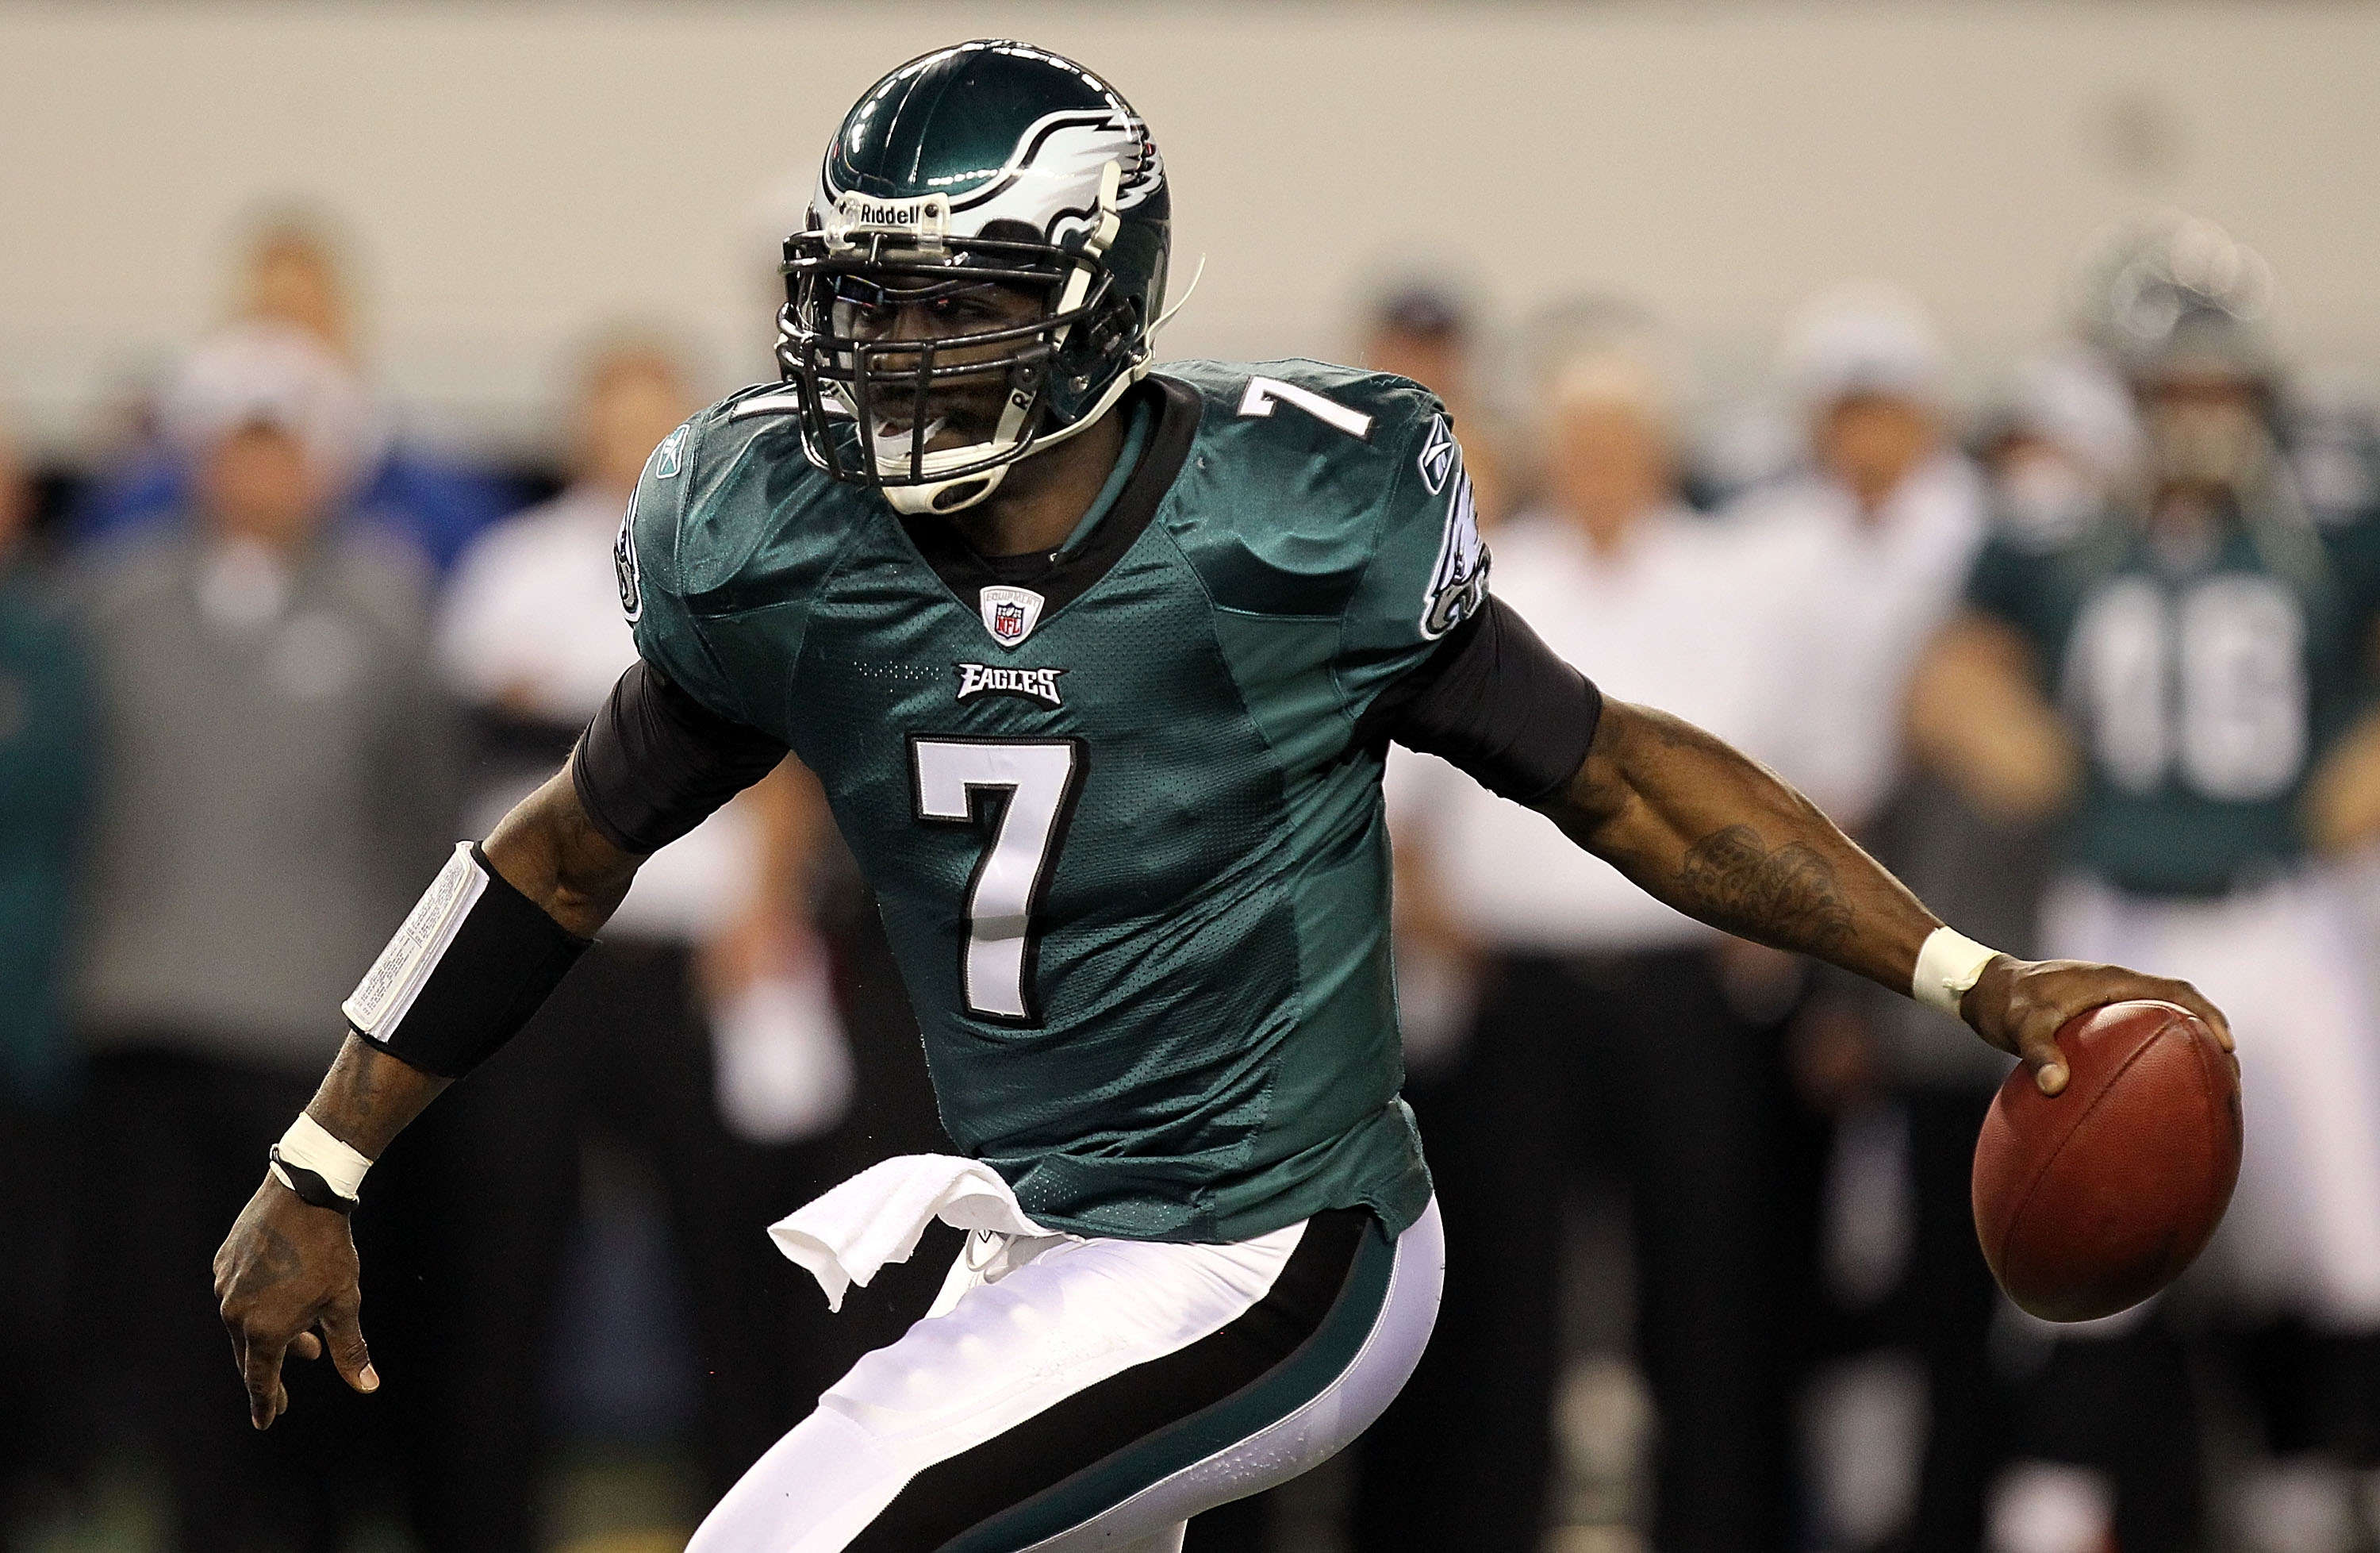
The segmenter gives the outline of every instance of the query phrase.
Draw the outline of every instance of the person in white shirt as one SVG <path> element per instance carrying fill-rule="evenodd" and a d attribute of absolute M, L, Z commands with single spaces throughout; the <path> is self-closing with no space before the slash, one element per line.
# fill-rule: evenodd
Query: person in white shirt
<path fill-rule="evenodd" d="M 1783 1375 L 1775 1313 L 1775 1126 L 1783 1110 L 1776 1042 L 1730 1008 L 1718 957 L 1722 935 L 1644 897 L 1601 863 L 1564 851 L 1543 815 L 1494 800 L 1441 761 L 1397 750 L 1388 777 L 1397 854 L 1402 958 L 1466 970 L 1480 990 L 1467 1042 L 1408 1091 L 1431 1131 L 1433 1171 L 1450 1222 L 1463 1225 L 1466 1256 L 1450 1274 L 1436 1339 L 1413 1384 L 1370 1437 L 1357 1511 L 1360 1547 L 1536 1547 L 1546 1504 L 1552 1394 L 1560 1368 L 1559 1238 L 1543 1233 L 1547 1204 L 1585 1159 L 1619 1167 L 1633 1198 L 1639 1351 L 1658 1411 L 1654 1546 L 1666 1549 L 1779 1547 L 1791 1540 Z M 1671 395 L 1652 357 L 1626 347 L 1597 343 L 1569 356 L 1552 371 L 1547 503 L 1498 531 L 1490 582 L 1567 662 L 1592 664 L 1609 695 L 1661 704 L 1770 762 L 1791 764 L 1791 719 L 1805 703 L 1778 676 L 1780 615 L 1754 565 L 1758 553 L 1679 500 Z"/>
<path fill-rule="evenodd" d="M 1804 471 L 1746 493 L 1724 512 L 1725 521 L 1743 526 L 1762 548 L 1766 586 L 1791 603 L 1797 618 L 1794 680 L 1804 702 L 1793 777 L 1833 820 L 1856 835 L 1888 798 L 1900 772 L 1901 709 L 1914 664 L 1956 600 L 1985 532 L 1985 495 L 1979 475 L 1948 435 L 1947 361 L 1927 317 L 1913 300 L 1891 287 L 1855 282 L 1821 294 L 1800 310 L 1779 353 L 1779 376 L 1807 430 L 1812 458 Z"/>
<path fill-rule="evenodd" d="M 1831 1546 L 1974 1547 L 1980 1535 L 1984 1484 L 1993 1461 L 1985 1340 L 1997 1297 L 1973 1240 L 1967 1176 L 1974 1132 L 2000 1075 L 1997 1064 L 1971 1062 L 1929 1013 L 1909 1018 L 1821 971 L 1797 1016 L 1788 1046 L 1823 1163 L 1813 1161 L 1815 1293 L 1843 1349 L 1813 1370 L 1805 1410 L 1812 1518 Z M 1804 468 L 1740 497 L 1723 514 L 1760 553 L 1765 581 L 1792 610 L 1783 642 L 1798 715 L 1792 776 L 1832 818 L 1890 862 L 1979 912 L 1989 904 L 1973 895 L 1975 822 L 1906 781 L 1903 715 L 1912 677 L 1935 631 L 1953 611 L 1985 532 L 1988 497 L 1982 477 L 1952 440 L 1948 358 L 1924 309 L 1898 287 L 1859 281 L 1824 290 L 1796 312 L 1777 357 L 1779 384 L 1807 438 Z"/>
<path fill-rule="evenodd" d="M 583 1141 L 601 1136 L 640 1156 L 662 1187 L 690 1303 L 703 1385 L 698 1403 L 703 1464 L 721 1490 L 783 1431 L 836 1367 L 788 1315 L 786 1279 L 761 1227 L 833 1173 L 820 1143 L 848 1106 L 855 1074 L 832 991 L 829 955 L 802 913 L 805 860 L 827 822 L 803 772 L 789 764 L 649 863 L 607 932 L 521 1038 L 442 1115 L 472 1174 L 503 1181 L 457 1204 L 473 1251 L 454 1265 L 475 1287 L 456 1302 L 471 1328 L 439 1349 L 456 1376 L 455 1449 L 486 1496 L 458 1495 L 450 1507 L 476 1547 L 527 1546 L 536 1448 L 519 1420 L 535 1412 L 545 1332 L 564 1266 Z M 461 555 L 452 578 L 438 641 L 443 667 L 478 733 L 470 825 L 480 830 L 552 772 L 636 656 L 613 574 L 613 541 L 647 457 L 695 406 L 684 373 L 666 347 L 625 338 L 593 353 L 576 411 L 576 479 L 553 499 L 491 527 Z"/>

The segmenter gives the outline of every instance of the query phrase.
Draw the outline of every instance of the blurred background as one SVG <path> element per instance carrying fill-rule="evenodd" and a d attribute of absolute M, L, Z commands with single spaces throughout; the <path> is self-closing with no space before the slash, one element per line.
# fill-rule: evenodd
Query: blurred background
<path fill-rule="evenodd" d="M 1440 1334 L 1408 1394 L 1354 1452 L 1285 1490 L 1195 1524 L 1198 1551 L 2370 1553 L 2380 1546 L 2380 723 L 2371 719 L 2380 558 L 2380 4 L 2083 3 L 1002 4 L 0 0 L 0 1546 L 45 1550 L 674 1549 L 709 1503 L 852 1359 L 921 1313 L 952 1248 L 938 1240 L 837 1316 L 761 1237 L 765 1223 L 877 1157 L 944 1145 L 875 915 L 802 773 L 789 768 L 669 852 L 540 1023 L 393 1147 L 358 1221 L 381 1397 L 304 1380 L 282 1425 L 250 1437 L 202 1269 L 340 1035 L 327 1018 L 441 857 L 552 770 L 632 653 L 610 581 L 609 541 L 646 453 L 695 407 L 770 373 L 778 255 L 834 123 L 885 69 L 954 38 L 1020 35 L 1105 73 L 1148 118 L 1174 177 L 1176 285 L 1205 266 L 1161 355 L 1354 360 L 1424 381 L 1456 411 L 1506 597 L 1608 691 L 1702 721 L 1791 776 L 1965 932 L 2012 950 L 2119 959 L 2197 980 L 2239 1022 L 2252 1150 L 2224 1236 L 2169 1296 L 2086 1330 L 2049 1327 L 2001 1302 L 1973 1245 L 1964 1172 L 2002 1063 L 1947 1021 L 1675 919 L 1430 760 L 1396 758 L 1390 776 L 1408 1066 L 1455 1247 Z"/>

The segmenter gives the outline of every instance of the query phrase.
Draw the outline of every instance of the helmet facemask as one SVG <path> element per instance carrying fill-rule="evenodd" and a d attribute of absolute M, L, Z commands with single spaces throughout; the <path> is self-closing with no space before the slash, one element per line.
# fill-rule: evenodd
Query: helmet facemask
<path fill-rule="evenodd" d="M 991 220 L 974 235 L 956 234 L 944 195 L 894 201 L 845 193 L 784 245 L 787 301 L 780 315 L 779 363 L 795 391 L 805 454 L 836 480 L 880 489 L 899 512 L 953 513 L 987 498 L 1014 462 L 1092 425 L 1148 366 L 1147 329 L 1104 257 L 1121 225 L 1116 204 L 1122 168 L 1111 161 L 1101 175 L 1098 207 L 1063 239 L 1051 239 L 1020 220 Z M 948 313 L 951 327 L 913 325 Z"/>

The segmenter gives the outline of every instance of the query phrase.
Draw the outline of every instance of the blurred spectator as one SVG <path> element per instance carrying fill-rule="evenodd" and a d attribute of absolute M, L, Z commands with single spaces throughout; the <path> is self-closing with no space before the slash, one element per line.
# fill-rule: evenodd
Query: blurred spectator
<path fill-rule="evenodd" d="M 2016 362 L 2000 400 L 1985 418 L 1979 439 L 1991 486 L 1990 506 L 1998 523 L 2047 543 L 2070 536 L 2100 514 L 2137 476 L 2143 451 L 2141 432 L 2128 389 L 2099 356 L 2076 343 L 2065 343 L 2035 350 Z"/>
<path fill-rule="evenodd" d="M 1369 309 L 1356 357 L 1360 365 L 1409 378 L 1432 391 L 1445 403 L 1461 438 L 1481 522 L 1491 527 L 1512 514 L 1518 493 L 1503 430 L 1487 396 L 1478 391 L 1479 343 L 1469 312 L 1451 289 L 1433 282 L 1415 282 L 1384 293 Z"/>
<path fill-rule="evenodd" d="M 70 1463 L 63 1459 L 67 1364 L 65 1264 L 71 1176 L 66 1119 L 70 1067 L 66 1028 L 64 951 L 91 762 L 82 661 L 49 583 L 27 555 L 32 491 L 0 429 L 0 1202 L 6 1202 L 10 1245 L 0 1264 L 0 1542 L 41 1506 L 35 1498 L 55 1493 Z"/>
<path fill-rule="evenodd" d="M 199 348 L 200 356 L 249 350 L 254 341 L 298 334 L 323 347 L 351 382 L 352 403 L 340 410 L 356 421 L 353 467 L 340 471 L 332 497 L 335 511 L 405 538 L 443 571 L 473 534 L 507 510 L 510 495 L 501 481 L 406 446 L 392 436 L 387 412 L 363 385 L 351 282 L 337 242 L 320 218 L 289 214 L 261 224 L 247 246 L 236 281 L 233 320 Z M 183 449 L 158 444 L 133 449 L 87 492 L 72 523 L 76 538 L 96 538 L 182 517 L 190 508 L 193 470 Z"/>
<path fill-rule="evenodd" d="M 1821 1506 L 1841 1542 L 1871 1545 L 1901 1525 L 1898 1547 L 1973 1550 L 1983 1537 L 1985 1492 L 2005 1457 L 2011 1403 L 1990 1348 L 2001 1299 L 1977 1251 L 1965 1187 L 1973 1136 L 2009 1063 L 1957 1025 L 1916 1004 L 1831 981 L 1803 1018 L 1805 1087 L 1841 1120 L 1830 1127 L 1832 1185 L 1813 1231 L 1831 1321 L 1819 1324 L 1820 1344 L 1845 1360 L 1818 1369 L 1805 1410 Z M 2050 864 L 2052 838 L 2033 813 L 1984 803 L 1912 761 L 1864 829 L 1865 843 L 1928 903 L 1964 931 L 2022 956 L 2035 951 L 2034 915 Z M 2072 526 L 2128 469 L 2137 442 L 2127 397 L 2087 353 L 2064 349 L 2026 358 L 1983 425 L 1991 501 L 2004 518 L 2045 532 Z M 1982 703 L 1961 715 L 1990 716 Z"/>
<path fill-rule="evenodd" d="M 249 242 L 246 263 L 237 279 L 240 293 L 236 304 L 237 317 L 279 321 L 311 335 L 352 365 L 361 361 L 355 331 L 355 303 L 349 266 L 328 224 L 320 217 L 292 212 L 261 224 Z"/>
<path fill-rule="evenodd" d="M 821 1317 L 794 1309 L 798 1276 L 766 1240 L 765 1225 L 835 1179 L 822 1143 L 845 1113 L 855 1077 L 833 996 L 829 953 L 805 918 L 808 862 L 828 822 L 808 774 L 791 765 L 648 863 L 601 940 L 529 1028 L 431 1119 L 461 1173 L 437 1252 L 457 1328 L 441 1345 L 450 1461 L 440 1547 L 529 1548 L 540 1461 L 538 1416 L 551 1327 L 577 1201 L 582 1144 L 598 1138 L 627 1147 L 660 1182 L 694 1320 L 702 1463 L 714 1492 L 722 1490 L 810 1406 L 837 1372 Z M 475 541 L 457 564 L 441 630 L 441 657 L 478 730 L 473 834 L 556 770 L 635 653 L 613 574 L 613 543 L 648 455 L 695 407 L 674 353 L 652 342 L 617 340 L 594 354 L 575 411 L 576 479 L 555 500 L 501 522 Z M 507 1182 L 502 1194 L 477 1186 L 492 1174 Z"/>
<path fill-rule="evenodd" d="M 2380 722 L 2369 711 L 2373 626 L 2380 612 L 2380 535 L 2372 518 L 2322 528 L 2298 489 L 2277 367 L 2252 291 L 2263 264 L 2206 223 L 2159 229 L 2130 260 L 2109 340 L 2132 381 L 2144 430 L 2145 478 L 2100 488 L 2101 499 L 2070 523 L 2010 522 L 1977 560 L 1965 611 L 1937 642 L 1912 706 L 1912 725 L 1930 757 L 1997 808 L 2064 813 L 2063 877 L 2046 904 L 2041 932 L 2047 953 L 2123 960 L 2200 984 L 2233 1019 L 2249 1124 L 2240 1181 L 2216 1243 L 2168 1300 L 2079 1329 L 2013 1321 L 2033 1363 L 2019 1454 L 1994 1503 L 1994 1547 L 2012 1553 L 2194 1547 L 2202 1522 L 2192 1376 L 2174 1340 L 2194 1307 L 2248 1329 L 2265 1463 L 2243 1483 L 2236 1536 L 2256 1553 L 2341 1553 L 2359 1545 L 2351 1473 L 2380 1465 L 2373 1363 L 2380 1347 L 2380 1052 L 2369 977 L 2332 878 L 2311 859 L 2380 835 Z"/>
<path fill-rule="evenodd" d="M 1768 552 L 1772 585 L 1791 592 L 1809 626 L 1797 685 L 1806 719 L 1797 780 L 1835 821 L 1856 832 L 1883 802 L 1899 773 L 1900 709 L 1909 674 L 1928 637 L 1950 606 L 1984 530 L 1979 476 L 1946 435 L 1946 360 L 1929 320 L 1913 300 L 1893 287 L 1856 283 L 1820 295 L 1800 310 L 1779 353 L 1780 376 L 1805 418 L 1813 460 L 1808 472 L 1743 496 L 1725 516 L 1756 529 Z"/>
<path fill-rule="evenodd" d="M 428 651 L 421 575 L 407 553 L 379 540 L 323 529 L 356 444 L 346 375 L 326 348 L 292 332 L 247 354 L 196 359 L 167 397 L 167 428 L 194 469 L 190 519 L 130 536 L 87 557 L 78 610 L 93 665 L 102 738 L 78 1004 L 89 1074 L 75 1150 L 90 1397 L 166 1465 L 184 1553 L 246 1547 L 259 1535 L 328 1550 L 376 1472 L 364 1404 L 319 1367 L 291 1366 L 298 1416 L 263 1437 L 251 1431 L 227 1378 L 207 1270 L 213 1241 L 263 1178 L 265 1152 L 305 1102 L 345 1034 L 334 1011 L 452 841 L 453 774 L 448 716 Z"/>
<path fill-rule="evenodd" d="M 1442 762 L 1400 751 L 1390 756 L 1402 957 L 1430 953 L 1471 969 L 1482 992 L 1468 1042 L 1441 1079 L 1414 1085 L 1441 1203 L 1463 1229 L 1464 1253 L 1451 1263 L 1439 1324 L 1420 1372 L 1366 1440 L 1357 1516 L 1364 1548 L 1535 1549 L 1545 1516 L 1553 1397 L 1561 1368 L 1561 1204 L 1582 1164 L 1618 1168 L 1633 1203 L 1638 1353 L 1658 1412 L 1652 1546 L 1669 1551 L 1780 1547 L 1791 1538 L 1784 1366 L 1779 1352 L 1776 1179 L 1783 1072 L 1773 1041 L 1730 1008 L 1714 932 L 1654 901 L 1604 865 L 1564 847 L 1544 818 L 1494 798 Z M 1653 361 L 1625 349 L 1604 349 L 1558 362 L 1548 393 L 1548 503 L 1498 533 L 1491 586 L 1610 695 L 1673 710 L 1772 762 L 1789 755 L 1797 701 L 1779 677 L 1781 617 L 1740 536 L 1695 516 L 1678 500 L 1672 393 Z"/>
<path fill-rule="evenodd" d="M 1820 1546 L 1840 1548 L 1973 1547 L 1989 1431 L 1979 1411 L 1983 1342 L 1993 1297 L 1969 1224 L 1965 1159 L 1998 1070 L 1966 1033 L 1940 1020 L 1909 1027 L 1897 998 L 1855 979 L 1822 971 L 1795 1019 L 1791 1048 L 1801 1088 L 1813 1105 L 1802 1130 L 1805 1171 L 1792 1209 L 1816 1304 L 1803 1331 L 1827 1356 L 1810 1376 L 1803 1407 L 1813 1529 Z M 1811 299 L 1791 323 L 1778 358 L 1779 375 L 1807 436 L 1807 469 L 1739 497 L 1722 520 L 1740 526 L 1767 582 L 1792 615 L 1785 653 L 1798 738 L 1785 772 L 1834 818 L 1897 867 L 1917 869 L 1889 843 L 1932 828 L 1894 823 L 1901 778 L 1902 706 L 1913 665 L 1954 599 L 1984 530 L 1982 481 L 1948 435 L 1947 360 L 1928 317 L 1906 293 L 1876 283 L 1848 283 Z M 1927 1070 L 1936 1049 L 1953 1069 L 1982 1067 L 1981 1090 Z"/>

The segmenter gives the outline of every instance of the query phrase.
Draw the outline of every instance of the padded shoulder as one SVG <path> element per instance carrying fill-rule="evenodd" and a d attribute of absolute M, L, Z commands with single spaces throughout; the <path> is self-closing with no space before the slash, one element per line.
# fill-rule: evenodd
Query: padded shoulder
<path fill-rule="evenodd" d="M 1199 435 L 1167 508 L 1173 535 L 1220 608 L 1253 615 L 1328 620 L 1333 631 L 1330 670 L 1344 715 L 1358 720 L 1379 692 L 1427 658 L 1442 638 L 1484 605 L 1488 560 L 1452 422 L 1435 395 L 1404 378 L 1303 361 L 1243 363 L 1188 362 L 1165 367 L 1203 399 Z"/>
<path fill-rule="evenodd" d="M 803 455 L 790 401 L 775 384 L 746 388 L 698 414 L 662 441 L 647 461 L 614 552 L 621 598 L 642 656 L 722 716 L 751 721 L 705 642 L 704 622 L 760 608 L 774 610 L 794 646 L 814 593 L 863 521 L 892 520 L 868 494 L 840 485 L 811 466 Z"/>
<path fill-rule="evenodd" d="M 1189 498 L 1172 505 L 1176 535 L 1220 605 L 1268 615 L 1335 616 L 1345 614 L 1394 534 L 1415 524 L 1432 528 L 1432 552 L 1460 472 L 1460 456 L 1441 404 L 1430 392 L 1402 377 L 1300 360 L 1245 363 L 1198 361 L 1169 363 L 1160 371 L 1197 393 L 1203 404 L 1198 439 L 1176 489 Z"/>
<path fill-rule="evenodd" d="M 1195 389 L 1206 404 L 1209 427 L 1232 423 L 1259 443 L 1286 448 L 1335 446 L 1320 434 L 1326 430 L 1374 446 L 1395 445 L 1406 432 L 1424 427 L 1445 408 L 1433 393 L 1413 381 L 1392 374 L 1299 358 L 1249 362 L 1185 361 L 1163 363 L 1156 371 Z M 1295 417 L 1281 413 L 1284 407 L 1303 411 Z"/>
<path fill-rule="evenodd" d="M 790 531 L 815 544 L 845 532 L 840 524 L 794 522 L 820 509 L 857 511 L 866 495 L 840 485 L 811 466 L 802 453 L 791 401 L 775 384 L 750 386 L 698 413 L 656 446 L 638 482 L 636 525 L 646 580 L 692 600 L 733 590 L 736 580 Z"/>

